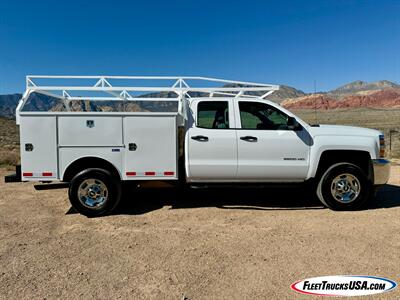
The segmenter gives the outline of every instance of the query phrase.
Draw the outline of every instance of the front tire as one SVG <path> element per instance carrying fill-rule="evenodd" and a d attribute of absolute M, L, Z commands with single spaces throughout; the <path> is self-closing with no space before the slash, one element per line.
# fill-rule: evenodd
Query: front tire
<path fill-rule="evenodd" d="M 361 168 L 353 164 L 347 163 L 339 163 L 332 166 L 321 176 L 317 189 L 317 196 L 324 205 L 333 210 L 353 210 L 360 209 L 368 201 L 371 191 L 372 185 Z"/>
<path fill-rule="evenodd" d="M 114 178 L 107 170 L 93 168 L 80 171 L 72 180 L 69 187 L 69 197 L 71 205 L 75 210 L 84 215 L 90 217 L 94 217 L 106 215 L 110 213 L 115 209 L 119 202 L 121 197 L 121 186 L 120 181 Z"/>

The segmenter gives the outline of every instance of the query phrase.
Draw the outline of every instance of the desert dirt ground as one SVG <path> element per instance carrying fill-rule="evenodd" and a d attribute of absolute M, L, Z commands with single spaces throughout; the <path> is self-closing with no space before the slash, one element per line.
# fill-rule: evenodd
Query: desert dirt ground
<path fill-rule="evenodd" d="M 170 189 L 145 190 L 137 192 L 128 191 L 121 206 L 113 215 L 99 218 L 88 218 L 73 212 L 68 201 L 66 190 L 35 191 L 31 183 L 0 184 L 0 299 L 53 299 L 57 298 L 116 299 L 304 299 L 313 297 L 298 294 L 290 290 L 290 285 L 297 280 L 315 276 L 345 274 L 359 274 L 381 276 L 400 282 L 400 164 L 393 165 L 390 184 L 381 190 L 367 210 L 351 212 L 335 212 L 324 208 L 317 202 L 310 201 L 302 190 L 273 189 L 251 190 L 199 190 L 186 192 Z M 400 299 L 400 287 L 392 292 L 375 296 L 370 299 Z M 1 178 L 9 171 L 0 168 Z"/>

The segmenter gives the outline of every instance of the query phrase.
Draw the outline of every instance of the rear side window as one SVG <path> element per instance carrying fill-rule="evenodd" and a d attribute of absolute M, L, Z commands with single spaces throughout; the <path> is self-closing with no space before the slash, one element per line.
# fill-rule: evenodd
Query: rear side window
<path fill-rule="evenodd" d="M 228 101 L 203 101 L 198 103 L 197 127 L 212 129 L 225 129 L 229 128 L 229 120 Z"/>

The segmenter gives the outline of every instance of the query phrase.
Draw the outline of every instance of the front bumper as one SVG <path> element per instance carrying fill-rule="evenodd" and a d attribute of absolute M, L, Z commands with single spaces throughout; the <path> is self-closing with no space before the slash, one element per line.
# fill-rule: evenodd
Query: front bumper
<path fill-rule="evenodd" d="M 390 171 L 390 161 L 385 159 L 373 159 L 372 162 L 374 174 L 374 185 L 382 185 L 387 183 L 389 179 Z"/>

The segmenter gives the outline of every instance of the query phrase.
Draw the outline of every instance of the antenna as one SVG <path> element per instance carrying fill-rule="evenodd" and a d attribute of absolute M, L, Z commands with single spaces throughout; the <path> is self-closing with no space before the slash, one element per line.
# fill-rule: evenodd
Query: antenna
<path fill-rule="evenodd" d="M 317 98 L 315 97 L 316 93 L 317 82 L 318 81 L 314 80 L 314 112 L 315 124 L 318 124 L 317 115 Z"/>

